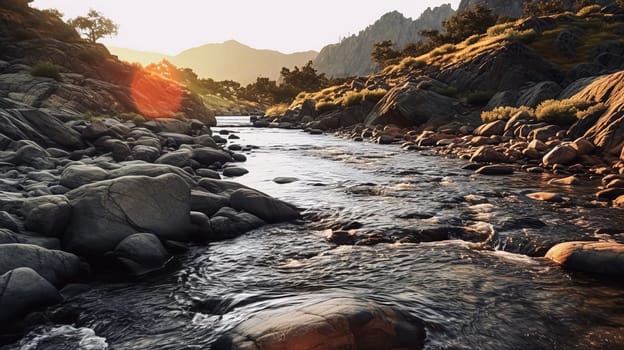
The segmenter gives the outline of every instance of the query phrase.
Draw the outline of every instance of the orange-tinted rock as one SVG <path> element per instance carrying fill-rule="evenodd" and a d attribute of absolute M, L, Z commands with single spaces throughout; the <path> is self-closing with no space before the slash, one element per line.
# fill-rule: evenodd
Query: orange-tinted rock
<path fill-rule="evenodd" d="M 584 272 L 624 277 L 624 244 L 612 242 L 567 242 L 556 245 L 547 252 L 546 257 L 562 265 L 563 267 Z"/>
<path fill-rule="evenodd" d="M 532 199 L 534 200 L 550 202 L 559 202 L 563 201 L 563 199 L 560 194 L 549 192 L 537 192 L 535 193 L 527 194 L 527 197 Z"/>

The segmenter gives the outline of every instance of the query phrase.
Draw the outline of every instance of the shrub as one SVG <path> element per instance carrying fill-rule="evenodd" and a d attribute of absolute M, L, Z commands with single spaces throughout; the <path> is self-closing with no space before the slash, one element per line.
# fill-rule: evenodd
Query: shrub
<path fill-rule="evenodd" d="M 503 33 L 504 39 L 509 41 L 518 42 L 528 43 L 534 40 L 538 36 L 537 32 L 533 29 L 522 30 L 518 30 L 511 28 L 507 30 Z"/>
<path fill-rule="evenodd" d="M 498 120 L 505 120 L 509 119 L 516 114 L 521 111 L 525 111 L 533 115 L 534 111 L 530 108 L 526 106 L 517 107 L 505 106 L 497 107 L 490 111 L 483 111 L 481 114 L 481 118 L 484 123 L 490 122 Z"/>
<path fill-rule="evenodd" d="M 577 121 L 577 114 L 590 108 L 591 104 L 583 101 L 579 101 L 568 99 L 565 100 L 547 100 L 541 103 L 536 109 L 535 113 L 538 120 L 562 126 L 568 126 Z"/>
<path fill-rule="evenodd" d="M 535 17 L 552 15 L 562 13 L 565 11 L 565 6 L 562 0 L 531 0 L 524 3 L 524 15 L 528 17 L 529 16 L 535 16 Z"/>
<path fill-rule="evenodd" d="M 342 96 L 341 103 L 344 106 L 350 106 L 362 103 L 363 102 L 371 102 L 375 103 L 385 96 L 387 90 L 381 88 L 373 90 L 367 88 L 360 91 L 349 91 Z"/>
<path fill-rule="evenodd" d="M 430 56 L 432 57 L 436 57 L 453 52 L 456 50 L 456 46 L 453 44 L 448 43 L 450 44 L 445 44 L 431 51 Z"/>
<path fill-rule="evenodd" d="M 476 35 L 473 35 L 464 40 L 463 43 L 465 45 L 472 45 L 478 42 L 482 37 L 482 35 L 478 34 L 474 34 Z"/>
<path fill-rule="evenodd" d="M 282 116 L 285 114 L 289 107 L 287 104 L 283 103 L 281 104 L 275 105 L 267 109 L 265 113 L 266 116 L 275 117 Z"/>
<path fill-rule="evenodd" d="M 337 109 L 339 105 L 337 103 L 333 102 L 321 102 L 316 105 L 316 109 L 318 113 L 324 113 L 333 110 Z"/>
<path fill-rule="evenodd" d="M 130 121 L 136 123 L 144 122 L 146 119 L 140 114 L 133 112 L 128 112 L 126 113 L 122 113 L 118 116 L 120 120 L 126 121 Z"/>
<path fill-rule="evenodd" d="M 584 110 L 580 111 L 577 112 L 576 117 L 579 120 L 583 119 L 588 116 L 596 114 L 602 114 L 605 110 L 606 112 L 607 106 L 603 103 L 598 103 Z"/>
<path fill-rule="evenodd" d="M 407 57 L 403 59 L 399 62 L 399 67 L 403 69 L 416 69 L 421 68 L 427 65 L 426 61 L 422 60 L 423 59 L 418 59 L 414 57 Z"/>
<path fill-rule="evenodd" d="M 494 95 L 495 93 L 491 91 L 477 91 L 466 94 L 465 98 L 466 102 L 467 103 L 471 105 L 482 105 L 480 106 L 486 105 L 489 101 Z"/>
<path fill-rule="evenodd" d="M 487 35 L 492 37 L 500 35 L 504 33 L 508 30 L 513 28 L 515 24 L 514 22 L 507 22 L 509 23 L 504 23 L 495 25 L 487 29 Z"/>
<path fill-rule="evenodd" d="M 582 8 L 578 11 L 576 15 L 579 17 L 584 17 L 582 18 L 595 14 L 599 14 L 601 11 L 602 7 L 599 5 L 591 5 Z"/>
<path fill-rule="evenodd" d="M 60 74 L 62 67 L 59 66 L 50 62 L 41 62 L 32 67 L 31 75 L 37 77 L 45 77 L 52 78 L 58 81 L 62 80 Z"/>

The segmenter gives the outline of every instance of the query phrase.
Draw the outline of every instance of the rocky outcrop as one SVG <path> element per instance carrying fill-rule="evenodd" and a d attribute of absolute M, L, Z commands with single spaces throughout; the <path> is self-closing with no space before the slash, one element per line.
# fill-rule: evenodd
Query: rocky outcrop
<path fill-rule="evenodd" d="M 434 67 L 426 70 L 432 77 L 462 90 L 469 91 L 500 91 L 521 89 L 527 82 L 560 81 L 561 77 L 557 69 L 548 61 L 528 46 L 519 42 L 501 42 L 468 59 L 461 59 L 438 68 Z"/>
<path fill-rule="evenodd" d="M 393 124 L 399 126 L 411 126 L 423 124 L 433 118 L 441 120 L 447 120 L 452 118 L 465 112 L 465 110 L 458 101 L 452 98 L 444 96 L 432 91 L 419 88 L 417 84 L 409 83 L 398 86 L 389 91 L 373 109 L 366 118 L 365 125 L 375 125 L 379 124 L 384 125 Z"/>
<path fill-rule="evenodd" d="M 395 11 L 384 15 L 374 23 L 356 35 L 344 39 L 339 43 L 329 45 L 323 48 L 313 62 L 318 71 L 335 77 L 361 76 L 374 72 L 377 68 L 370 57 L 375 43 L 386 40 L 391 40 L 401 50 L 406 44 L 423 40 L 418 31 L 426 29 L 442 30 L 442 21 L 455 14 L 449 3 L 435 8 L 429 8 L 416 20 L 412 20 Z"/>
<path fill-rule="evenodd" d="M 602 114 L 584 135 L 595 144 L 603 152 L 615 156 L 619 156 L 624 145 L 624 71 L 620 71 L 615 73 L 592 79 L 586 79 L 581 82 L 588 83 L 585 87 L 571 96 L 571 99 L 592 102 L 602 102 L 609 108 Z"/>
<path fill-rule="evenodd" d="M 297 349 L 301 350 L 324 349 L 332 350 L 345 349 L 422 349 L 424 345 L 425 331 L 423 322 L 395 308 L 377 305 L 368 301 L 349 297 L 320 297 L 316 300 L 296 303 L 296 300 L 285 300 L 280 304 L 289 306 L 257 313 L 228 332 L 214 343 L 211 349 L 218 350 L 251 349 L 256 350 L 283 349 Z"/>

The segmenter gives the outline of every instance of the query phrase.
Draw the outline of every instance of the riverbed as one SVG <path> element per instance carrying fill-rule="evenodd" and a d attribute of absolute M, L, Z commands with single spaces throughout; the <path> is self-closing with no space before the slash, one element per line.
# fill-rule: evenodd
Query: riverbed
<path fill-rule="evenodd" d="M 554 242 L 580 238 L 624 241 L 623 237 L 595 233 L 624 226 L 622 211 L 590 204 L 596 184 L 560 188 L 548 184 L 549 175 L 520 173 L 499 177 L 480 176 L 462 168 L 467 161 L 438 157 L 429 152 L 406 152 L 397 146 L 355 142 L 330 135 L 312 135 L 296 130 L 246 128 L 246 119 L 219 118 L 223 126 L 214 128 L 215 134 L 224 128 L 241 138 L 230 142 L 259 147 L 246 153 L 248 160 L 243 165 L 251 173 L 232 179 L 304 208 L 313 220 L 264 227 L 232 240 L 193 247 L 166 271 L 139 281 L 99 282 L 48 312 L 49 321 L 19 342 L 0 349 L 207 349 L 222 333 L 260 311 L 280 307 L 285 301 L 304 301 L 326 295 L 349 295 L 396 307 L 424 320 L 427 330 L 426 349 L 624 349 L 624 282 L 569 272 L 539 256 Z M 424 243 L 385 243 L 369 246 L 338 246 L 326 241 L 330 227 L 355 223 L 366 234 L 397 232 L 424 227 L 467 227 L 492 233 L 486 245 L 457 239 Z M 566 200 L 557 204 L 532 201 L 525 194 L 545 190 L 560 192 Z M 277 177 L 294 177 L 298 181 L 279 185 L 272 180 Z"/>

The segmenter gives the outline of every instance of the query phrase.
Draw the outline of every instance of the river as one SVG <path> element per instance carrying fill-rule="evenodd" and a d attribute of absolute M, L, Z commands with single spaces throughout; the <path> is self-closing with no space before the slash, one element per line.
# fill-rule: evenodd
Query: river
<path fill-rule="evenodd" d="M 35 330 L 19 342 L 0 349 L 206 349 L 221 334 L 258 311 L 277 307 L 285 300 L 306 300 L 329 294 L 352 295 L 400 308 L 424 320 L 427 327 L 426 349 L 624 349 L 624 282 L 568 272 L 541 257 L 532 257 L 543 244 L 572 237 L 595 237 L 594 230 L 624 227 L 624 217 L 619 210 L 588 206 L 596 185 L 559 189 L 547 184 L 547 175 L 521 173 L 500 177 L 485 177 L 461 169 L 467 161 L 439 157 L 426 152 L 404 152 L 396 145 L 358 143 L 328 135 L 310 135 L 300 131 L 240 127 L 243 118 L 219 118 L 220 124 L 240 137 L 235 143 L 259 146 L 247 154 L 249 174 L 233 179 L 313 212 L 324 221 L 266 226 L 232 240 L 192 248 L 164 273 L 138 281 L 94 283 L 90 289 L 51 309 L 48 324 Z M 396 243 L 367 246 L 336 246 L 323 239 L 332 223 L 359 223 L 365 232 L 400 232 L 406 228 L 452 226 L 494 230 L 496 234 L 487 247 L 459 240 L 424 243 Z M 536 202 L 525 197 L 528 192 L 555 189 L 568 199 L 560 204 Z M 271 180 L 279 176 L 297 177 L 300 181 L 279 185 Z"/>

